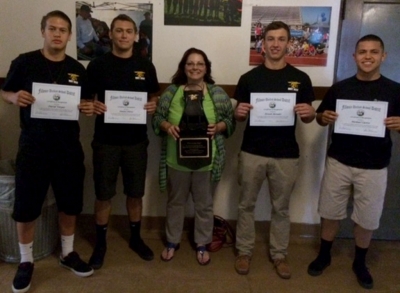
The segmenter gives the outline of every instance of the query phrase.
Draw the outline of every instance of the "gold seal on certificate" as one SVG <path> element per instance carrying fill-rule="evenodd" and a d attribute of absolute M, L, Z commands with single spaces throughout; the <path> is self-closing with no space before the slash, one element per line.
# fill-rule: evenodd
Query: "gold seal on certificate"
<path fill-rule="evenodd" d="M 107 106 L 107 110 L 104 115 L 104 122 L 107 123 L 130 124 L 146 124 L 147 113 L 143 106 L 147 103 L 147 92 L 115 91 L 105 91 L 105 105 Z"/>
<path fill-rule="evenodd" d="M 336 103 L 336 112 L 338 113 L 338 117 L 335 123 L 334 130 L 335 133 L 358 135 L 376 137 L 384 137 L 385 135 L 386 127 L 383 120 L 387 117 L 388 102 L 378 101 L 359 101 L 338 99 Z"/>
<path fill-rule="evenodd" d="M 31 105 L 31 117 L 34 118 L 46 119 L 65 120 L 78 120 L 79 116 L 79 111 L 78 106 L 80 102 L 80 94 L 81 86 L 73 86 L 53 84 L 39 83 L 34 82 L 32 85 L 32 94 L 35 98 L 35 102 Z"/>
<path fill-rule="evenodd" d="M 253 108 L 250 112 L 250 126 L 293 126 L 295 119 L 294 108 L 296 101 L 296 93 L 251 93 L 250 98 L 250 102 Z"/>

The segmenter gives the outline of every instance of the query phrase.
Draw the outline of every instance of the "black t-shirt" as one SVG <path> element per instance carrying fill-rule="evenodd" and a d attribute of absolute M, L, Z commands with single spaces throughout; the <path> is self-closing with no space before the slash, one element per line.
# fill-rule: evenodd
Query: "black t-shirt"
<path fill-rule="evenodd" d="M 238 102 L 250 103 L 250 93 L 296 93 L 296 104 L 301 103 L 306 103 L 310 104 L 315 98 L 310 78 L 303 72 L 288 64 L 283 69 L 275 70 L 268 69 L 263 63 L 240 77 L 234 97 Z M 278 127 L 268 126 L 250 126 L 248 121 L 245 130 L 241 150 L 256 155 L 278 158 L 299 158 L 299 148 L 295 136 L 295 125 Z"/>
<path fill-rule="evenodd" d="M 106 90 L 147 92 L 149 94 L 159 92 L 159 87 L 155 67 L 150 61 L 136 56 L 129 58 L 119 58 L 110 52 L 90 62 L 87 69 L 91 94 L 97 94 L 98 100 L 104 103 Z M 104 115 L 98 115 L 96 119 L 94 141 L 112 145 L 134 145 L 147 139 L 147 126 L 139 124 L 116 124 L 104 123 Z"/>
<path fill-rule="evenodd" d="M 62 85 L 81 86 L 81 99 L 89 98 L 89 94 L 87 84 L 87 77 L 85 69 L 79 62 L 67 55 L 63 61 L 56 62 L 46 59 L 38 49 L 21 55 L 12 61 L 9 71 L 2 89 L 5 91 L 17 92 L 23 90 L 32 93 L 32 82 L 51 84 L 55 82 Z M 20 108 L 20 121 L 23 137 L 28 136 L 37 143 L 46 141 L 55 143 L 58 141 L 62 144 L 69 144 L 72 140 L 79 140 L 79 126 L 78 121 L 74 121 L 31 118 L 31 106 Z"/>
<path fill-rule="evenodd" d="M 381 169 L 388 166 L 390 160 L 392 143 L 390 136 L 390 131 L 386 128 L 385 137 L 381 138 L 346 134 L 332 133 L 331 138 L 331 143 L 328 152 L 329 156 L 348 166 L 365 169 Z M 364 101 L 388 101 L 388 110 L 387 117 L 396 116 L 400 116 L 400 84 L 393 81 L 383 76 L 376 80 L 372 81 L 361 81 L 354 76 L 334 84 L 328 91 L 316 112 L 321 113 L 327 110 L 336 111 L 336 103 L 337 99 Z"/>

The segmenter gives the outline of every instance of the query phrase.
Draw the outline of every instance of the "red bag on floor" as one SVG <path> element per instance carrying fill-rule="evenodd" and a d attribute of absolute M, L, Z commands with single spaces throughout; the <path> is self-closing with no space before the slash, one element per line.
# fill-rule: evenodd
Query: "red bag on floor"
<path fill-rule="evenodd" d="M 235 234 L 233 229 L 227 221 L 221 217 L 216 215 L 214 215 L 214 219 L 213 236 L 212 242 L 207 245 L 207 250 L 211 252 L 215 252 L 219 250 L 223 247 L 228 247 L 232 246 L 235 242 Z"/>

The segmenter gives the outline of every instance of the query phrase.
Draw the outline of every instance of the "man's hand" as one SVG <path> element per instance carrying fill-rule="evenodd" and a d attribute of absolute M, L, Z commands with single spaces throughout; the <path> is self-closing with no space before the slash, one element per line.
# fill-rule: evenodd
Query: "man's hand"
<path fill-rule="evenodd" d="M 107 108 L 105 104 L 97 100 L 96 99 L 93 103 L 94 111 L 95 114 L 100 115 L 106 112 L 107 110 Z"/>
<path fill-rule="evenodd" d="M 250 110 L 254 108 L 253 107 L 251 104 L 247 103 L 238 103 L 240 104 L 236 107 L 234 115 L 236 120 L 240 121 L 244 121 L 247 117 Z"/>
<path fill-rule="evenodd" d="M 321 126 L 325 126 L 329 124 L 333 124 L 337 119 L 338 118 L 338 114 L 336 112 L 328 110 L 326 110 L 322 113 L 318 113 L 317 116 L 317 121 Z"/>
<path fill-rule="evenodd" d="M 395 130 L 400 131 L 400 117 L 398 116 L 393 116 L 386 118 L 384 121 L 384 123 L 389 130 Z"/>
<path fill-rule="evenodd" d="M 87 116 L 92 116 L 94 113 L 94 105 L 93 100 L 90 100 L 82 99 L 78 107 L 80 111 L 81 112 Z"/>
<path fill-rule="evenodd" d="M 155 113 L 157 106 L 157 105 L 156 101 L 151 101 L 147 102 L 144 106 L 144 108 L 147 112 L 147 113 L 151 115 Z"/>
<path fill-rule="evenodd" d="M 28 107 L 26 106 L 33 104 L 35 101 L 35 99 L 29 92 L 22 90 L 19 91 L 14 93 L 15 92 L 2 92 L 2 95 L 6 97 L 6 100 L 13 104 L 18 106 L 21 107 Z"/>
<path fill-rule="evenodd" d="M 306 103 L 300 103 L 295 105 L 294 110 L 297 115 L 299 115 L 299 116 L 304 123 L 309 123 L 313 121 L 315 117 L 315 109 L 310 105 Z"/>

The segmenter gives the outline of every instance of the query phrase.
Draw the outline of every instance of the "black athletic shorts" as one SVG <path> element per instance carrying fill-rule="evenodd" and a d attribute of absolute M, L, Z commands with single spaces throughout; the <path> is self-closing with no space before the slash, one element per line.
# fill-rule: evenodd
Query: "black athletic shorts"
<path fill-rule="evenodd" d="M 37 139 L 32 134 L 31 136 L 21 135 L 19 143 L 19 148 L 16 161 L 16 176 L 15 181 L 16 185 L 14 209 L 12 217 L 16 222 L 29 222 L 35 220 L 41 213 L 43 203 L 47 194 L 48 189 L 51 183 L 59 212 L 60 211 L 70 215 L 77 215 L 81 213 L 83 205 L 83 186 L 85 170 L 84 163 L 84 155 L 79 140 L 67 140 L 69 143 L 61 142 L 52 142 L 50 138 Z"/>
<path fill-rule="evenodd" d="M 144 196 L 147 162 L 147 147 L 150 141 L 146 140 L 134 145 L 110 145 L 104 144 L 94 141 L 92 142 L 93 154 L 93 167 L 96 198 L 99 200 L 110 200 L 116 193 L 116 186 L 119 170 L 121 168 L 124 189 L 124 193 L 129 197 L 136 198 L 140 198 Z"/>

